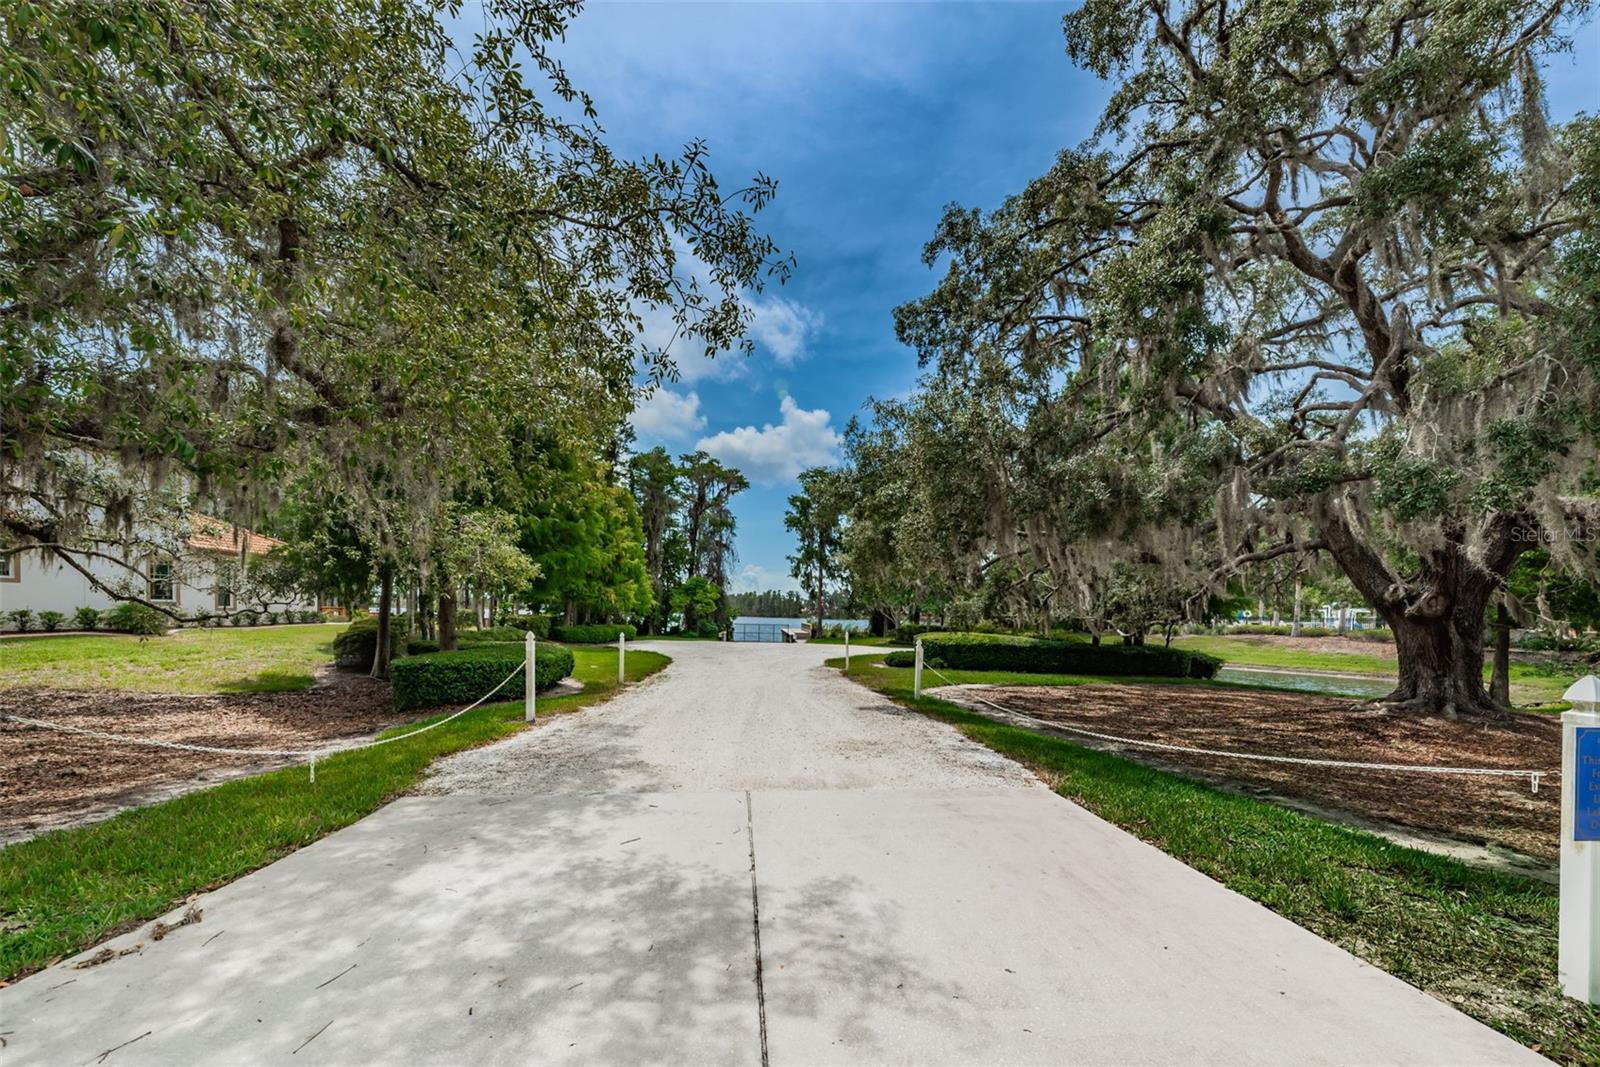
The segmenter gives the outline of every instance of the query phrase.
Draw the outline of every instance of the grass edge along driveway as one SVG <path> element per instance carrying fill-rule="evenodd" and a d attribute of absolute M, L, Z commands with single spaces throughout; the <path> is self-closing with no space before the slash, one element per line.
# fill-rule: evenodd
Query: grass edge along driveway
<path fill-rule="evenodd" d="M 223 885 L 359 820 L 409 790 L 435 758 L 501 739 L 524 728 L 522 701 L 483 705 L 445 726 L 408 740 L 318 759 L 315 785 L 302 765 L 231 781 L 81 827 L 56 831 L 0 850 L 0 984 L 21 977 L 171 910 L 191 895 Z M 586 684 L 583 692 L 540 699 L 540 717 L 570 712 L 605 700 L 617 693 L 615 650 L 575 647 L 575 676 Z M 626 661 L 629 683 L 664 669 L 671 659 L 659 653 L 631 650 Z M 385 732 L 409 731 L 451 713 L 447 708 L 438 715 Z"/>
<path fill-rule="evenodd" d="M 1233 794 L 1042 733 L 997 722 L 944 700 L 911 698 L 911 669 L 881 668 L 878 655 L 853 656 L 849 678 L 911 709 L 949 723 L 968 737 L 1033 769 L 1058 793 L 1280 915 L 1561 1063 L 1600 1064 L 1600 1011 L 1561 995 L 1556 975 L 1558 894 L 1555 887 L 1463 864 L 1271 804 Z M 983 674 L 950 671 L 956 682 L 988 682 Z"/>

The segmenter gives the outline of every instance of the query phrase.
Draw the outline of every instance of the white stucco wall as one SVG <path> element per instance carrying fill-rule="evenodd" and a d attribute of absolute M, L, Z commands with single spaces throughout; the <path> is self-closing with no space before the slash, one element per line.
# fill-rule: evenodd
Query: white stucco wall
<path fill-rule="evenodd" d="M 30 609 L 36 614 L 45 611 L 59 611 L 68 617 L 67 627 L 75 610 L 84 606 L 107 610 L 115 606 L 115 598 L 95 587 L 87 577 L 58 560 L 46 562 L 41 551 L 22 551 L 12 556 L 12 575 L 9 579 L 0 578 L 0 615 L 15 609 Z M 215 571 L 203 554 L 185 559 L 180 569 L 185 580 L 176 583 L 176 608 L 186 614 L 217 610 L 217 597 L 212 578 Z M 114 587 L 130 582 L 142 596 L 146 592 L 144 572 L 109 560 L 93 559 L 87 565 L 97 578 Z M 267 610 L 314 610 L 319 606 L 313 597 L 271 603 Z M 0 627 L 11 628 L 10 621 L 0 617 Z"/>

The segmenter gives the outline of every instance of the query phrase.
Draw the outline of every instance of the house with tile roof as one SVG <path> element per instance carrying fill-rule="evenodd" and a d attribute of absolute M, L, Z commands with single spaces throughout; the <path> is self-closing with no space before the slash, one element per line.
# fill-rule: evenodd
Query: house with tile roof
<path fill-rule="evenodd" d="M 106 588 L 140 597 L 188 616 L 234 611 L 233 578 L 283 544 L 279 540 L 198 512 L 189 515 L 189 529 L 175 551 L 149 551 L 135 556 L 108 550 L 83 559 L 82 565 L 88 574 L 37 547 L 0 554 L 0 614 L 19 609 L 60 612 L 70 618 L 79 607 L 110 609 L 119 601 Z M 289 598 L 248 605 L 263 611 L 297 612 L 319 609 L 317 597 L 293 593 Z"/>

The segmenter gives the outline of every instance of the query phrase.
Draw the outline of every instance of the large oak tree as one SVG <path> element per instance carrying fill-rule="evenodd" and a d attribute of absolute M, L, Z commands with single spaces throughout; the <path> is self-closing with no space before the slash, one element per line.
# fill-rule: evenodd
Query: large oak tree
<path fill-rule="evenodd" d="M 579 7 L 564 0 L 487 0 L 473 15 L 482 30 L 459 43 L 444 28 L 459 6 L 447 0 L 239 0 L 20 0 L 0 8 L 0 339 L 0 549 L 43 548 L 82 570 L 108 540 L 130 535 L 139 485 L 165 483 L 175 471 L 190 491 L 243 518 L 297 470 L 329 471 L 361 536 L 392 564 L 405 543 L 426 544 L 443 506 L 515 464 L 518 442 L 501 428 L 585 439 L 626 417 L 641 364 L 648 376 L 672 373 L 670 357 L 641 341 L 643 312 L 665 309 L 685 337 L 715 352 L 743 344 L 747 291 L 786 267 L 750 218 L 774 191 L 766 178 L 726 191 L 709 171 L 704 145 L 690 144 L 679 158 L 618 159 L 605 144 L 589 103 L 548 52 Z"/>
<path fill-rule="evenodd" d="M 898 311 L 900 332 L 942 376 L 1005 397 L 1016 489 L 996 501 L 993 529 L 1040 547 L 1126 546 L 1147 554 L 1160 547 L 1219 580 L 1254 560 L 1326 552 L 1395 631 L 1402 678 L 1389 703 L 1411 710 L 1495 714 L 1482 679 L 1484 615 L 1521 554 L 1543 543 L 1574 566 L 1593 543 L 1596 440 L 1600 433 L 1600 123 L 1588 117 L 1551 129 L 1541 99 L 1539 64 L 1588 11 L 1584 3 L 1477 0 L 1242 2 L 1235 0 L 1090 0 L 1064 20 L 1070 57 L 1114 84 L 1095 141 L 1062 153 L 1052 169 L 992 214 L 951 208 L 926 254 L 949 269 L 933 294 Z"/>

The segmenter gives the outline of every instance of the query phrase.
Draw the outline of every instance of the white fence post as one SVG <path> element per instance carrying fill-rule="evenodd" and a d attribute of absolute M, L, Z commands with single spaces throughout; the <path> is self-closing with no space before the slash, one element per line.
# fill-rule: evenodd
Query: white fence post
<path fill-rule="evenodd" d="M 1600 1005 L 1600 678 L 1592 675 L 1580 679 L 1563 694 L 1574 708 L 1563 714 L 1563 746 L 1558 973 L 1564 993 L 1588 1004 Z"/>
<path fill-rule="evenodd" d="M 844 670 L 847 675 L 850 669 L 850 632 L 847 627 L 844 631 Z"/>
<path fill-rule="evenodd" d="M 617 644 L 618 652 L 618 681 L 619 687 L 625 683 L 625 665 L 626 643 L 625 632 L 619 631 Z"/>
<path fill-rule="evenodd" d="M 924 652 L 922 639 L 919 635 L 916 640 L 915 645 L 913 691 L 914 698 L 920 698 L 922 683 L 922 677 L 924 657 Z"/>
<path fill-rule="evenodd" d="M 530 629 L 525 636 L 525 721 L 531 723 L 536 722 L 536 637 Z"/>

